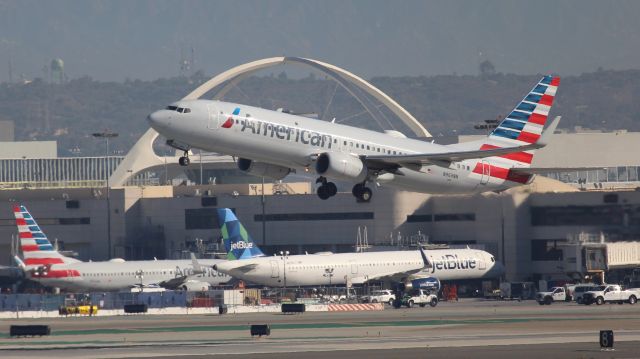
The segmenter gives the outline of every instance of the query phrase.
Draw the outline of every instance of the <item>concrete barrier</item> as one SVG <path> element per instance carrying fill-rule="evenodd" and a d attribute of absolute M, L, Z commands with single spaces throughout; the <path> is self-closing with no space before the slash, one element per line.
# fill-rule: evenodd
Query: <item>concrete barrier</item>
<path fill-rule="evenodd" d="M 384 303 L 369 303 L 365 304 L 328 304 L 328 311 L 379 311 L 384 310 Z"/>

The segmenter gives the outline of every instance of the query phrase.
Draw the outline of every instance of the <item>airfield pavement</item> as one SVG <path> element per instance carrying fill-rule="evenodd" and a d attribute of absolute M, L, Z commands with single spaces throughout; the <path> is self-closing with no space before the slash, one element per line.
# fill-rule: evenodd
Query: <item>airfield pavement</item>
<path fill-rule="evenodd" d="M 500 301 L 462 300 L 458 302 L 442 302 L 436 307 L 394 309 L 388 306 L 384 311 L 358 312 L 310 312 L 294 315 L 267 313 L 212 315 L 134 315 L 110 317 L 87 317 L 35 319 L 5 319 L 0 321 L 0 358 L 131 358 L 164 357 L 202 358 L 206 357 L 283 358 L 326 359 L 364 357 L 368 359 L 383 358 L 518 358 L 640 358 L 640 305 L 612 304 L 584 306 L 571 303 L 555 303 L 549 306 L 540 306 L 534 301 Z M 29 338 L 8 338 L 9 328 L 13 324 L 47 324 L 51 326 L 52 336 Z M 605 329 L 614 330 L 615 342 L 613 351 L 602 351 L 599 346 L 599 331 Z M 270 324 L 272 334 L 267 337 L 251 337 L 248 330 L 250 324 Z"/>

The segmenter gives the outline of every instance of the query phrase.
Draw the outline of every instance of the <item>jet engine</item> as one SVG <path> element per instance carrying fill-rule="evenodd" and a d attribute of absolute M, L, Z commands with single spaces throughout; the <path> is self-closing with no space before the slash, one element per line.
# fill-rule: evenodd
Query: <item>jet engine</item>
<path fill-rule="evenodd" d="M 268 177 L 277 180 L 283 179 L 285 177 L 291 172 L 291 169 L 286 167 L 266 163 L 258 162 L 251 160 L 252 159 L 238 158 L 237 165 L 240 170 L 249 174 L 259 177 Z"/>
<path fill-rule="evenodd" d="M 426 277 L 412 280 L 405 283 L 405 290 L 416 289 L 422 289 L 430 291 L 434 293 L 438 292 L 440 288 L 440 282 L 437 278 L 433 277 Z"/>
<path fill-rule="evenodd" d="M 326 152 L 319 155 L 316 162 L 316 171 L 319 175 L 330 178 L 340 179 L 357 182 L 363 182 L 367 176 L 367 169 L 360 158 L 347 154 L 336 152 Z"/>

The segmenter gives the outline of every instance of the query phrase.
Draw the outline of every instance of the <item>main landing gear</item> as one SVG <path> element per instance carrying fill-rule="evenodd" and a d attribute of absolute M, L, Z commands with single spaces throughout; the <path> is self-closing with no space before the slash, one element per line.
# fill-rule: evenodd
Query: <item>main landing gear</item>
<path fill-rule="evenodd" d="M 337 188 L 334 182 L 327 182 L 327 178 L 320 176 L 316 181 L 316 183 L 321 183 L 317 190 L 317 194 L 320 199 L 325 200 L 326 200 L 331 197 L 336 195 L 337 191 Z"/>
<path fill-rule="evenodd" d="M 364 183 L 359 183 L 353 186 L 352 193 L 356 198 L 358 202 L 368 202 L 371 200 L 372 196 L 372 192 L 370 188 L 366 187 Z"/>
<path fill-rule="evenodd" d="M 188 155 L 188 151 L 185 151 L 183 156 L 179 158 L 179 165 L 182 166 L 189 166 L 190 162 L 190 160 Z"/>

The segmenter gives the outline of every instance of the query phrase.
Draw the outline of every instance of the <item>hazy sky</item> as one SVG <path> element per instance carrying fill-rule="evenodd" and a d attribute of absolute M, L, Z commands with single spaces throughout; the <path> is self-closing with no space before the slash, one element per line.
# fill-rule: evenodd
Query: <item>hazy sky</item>
<path fill-rule="evenodd" d="M 593 0 L 559 1 L 555 0 L 517 1 L 509 0 L 469 1 L 304 1 L 296 0 L 280 1 L 22 1 L 0 0 L 0 81 L 8 81 L 11 64 L 14 81 L 23 73 L 27 78 L 43 76 L 43 68 L 54 58 L 63 58 L 69 78 L 87 75 L 100 80 L 151 79 L 178 75 L 181 50 L 188 59 L 191 46 L 195 51 L 196 68 L 212 74 L 251 60 L 280 55 L 310 57 L 338 65 L 365 77 L 381 76 L 457 74 L 477 74 L 479 62 L 488 59 L 494 63 L 497 71 L 522 74 L 555 73 L 570 75 L 593 71 L 599 67 L 607 69 L 640 69 L 640 1 L 611 1 Z"/>

